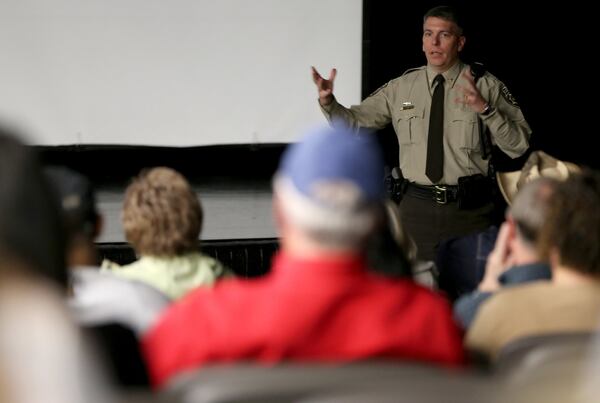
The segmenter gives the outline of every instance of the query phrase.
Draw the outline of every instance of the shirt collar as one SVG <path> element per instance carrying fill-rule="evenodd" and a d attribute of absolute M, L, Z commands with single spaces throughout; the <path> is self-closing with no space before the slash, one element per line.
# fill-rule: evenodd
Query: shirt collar
<path fill-rule="evenodd" d="M 547 263 L 539 262 L 538 263 L 534 263 L 519 265 L 510 268 L 499 276 L 499 282 L 504 285 L 517 284 L 537 280 L 551 280 L 551 271 L 550 267 Z"/>
<path fill-rule="evenodd" d="M 465 65 L 461 62 L 457 61 L 451 68 L 440 74 L 444 76 L 445 81 L 448 83 L 448 87 L 453 87 L 455 83 L 458 79 Z M 433 90 L 433 85 L 435 77 L 440 73 L 435 72 L 429 65 L 426 69 L 427 73 L 427 77 L 429 88 Z"/>

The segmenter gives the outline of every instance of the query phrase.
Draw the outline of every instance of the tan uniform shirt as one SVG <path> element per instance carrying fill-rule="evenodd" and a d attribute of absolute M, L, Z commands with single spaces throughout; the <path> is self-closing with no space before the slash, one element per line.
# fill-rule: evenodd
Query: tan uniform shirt
<path fill-rule="evenodd" d="M 600 284 L 593 283 L 584 285 L 572 286 L 559 286 L 547 281 L 540 281 L 534 283 L 502 290 L 483 304 L 466 336 L 465 343 L 467 348 L 483 353 L 491 358 L 495 358 L 500 350 L 509 343 L 523 337 L 569 332 L 591 332 L 596 330 L 600 321 Z"/>
<path fill-rule="evenodd" d="M 455 101 L 463 97 L 463 93 L 458 87 L 467 85 L 466 79 L 461 75 L 468 66 L 460 62 L 443 73 L 445 80 L 444 139 L 444 174 L 440 184 L 456 185 L 459 177 L 480 173 L 487 175 L 488 161 L 481 158 L 478 116 L 489 129 L 493 141 L 500 149 L 513 158 L 520 156 L 528 149 L 531 131 L 519 107 L 502 82 L 488 73 L 479 79 L 477 86 L 483 98 L 487 100 L 494 110 L 486 116 L 481 116 L 462 103 Z M 322 111 L 330 122 L 340 119 L 354 127 L 380 129 L 392 122 L 400 144 L 399 165 L 406 179 L 424 185 L 432 185 L 425 173 L 430 108 L 433 91 L 432 84 L 436 74 L 425 66 L 410 71 L 386 84 L 358 105 L 347 108 L 335 101 L 326 106 L 321 106 Z"/>

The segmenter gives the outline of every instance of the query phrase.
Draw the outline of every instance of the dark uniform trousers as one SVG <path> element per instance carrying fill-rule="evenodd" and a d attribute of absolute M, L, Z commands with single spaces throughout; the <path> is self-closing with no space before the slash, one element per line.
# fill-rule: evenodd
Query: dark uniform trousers
<path fill-rule="evenodd" d="M 494 204 L 491 202 L 480 207 L 472 209 L 459 209 L 456 201 L 441 204 L 434 200 L 421 198 L 405 193 L 400 203 L 400 207 L 402 223 L 417 245 L 418 251 L 418 258 L 422 260 L 434 260 L 438 243 L 443 240 L 452 237 L 460 236 L 487 229 L 493 222 Z"/>

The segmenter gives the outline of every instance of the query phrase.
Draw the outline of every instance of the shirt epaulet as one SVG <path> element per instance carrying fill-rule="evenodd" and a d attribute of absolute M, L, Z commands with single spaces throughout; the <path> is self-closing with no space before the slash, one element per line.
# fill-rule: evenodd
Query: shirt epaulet
<path fill-rule="evenodd" d="M 398 80 L 396 79 L 387 82 L 377 89 L 371 93 L 368 97 L 374 96 L 375 95 L 379 92 L 385 88 L 392 82 Z M 422 70 L 426 68 L 426 66 L 422 66 L 420 67 L 412 68 L 405 71 L 400 77 L 402 77 L 412 72 L 414 72 Z"/>
<path fill-rule="evenodd" d="M 426 69 L 426 66 L 422 66 L 420 67 L 412 68 L 405 70 L 402 76 L 404 76 L 410 73 L 423 70 Z"/>
<path fill-rule="evenodd" d="M 389 82 L 387 82 L 380 87 L 371 93 L 367 98 L 371 97 L 375 95 L 386 87 L 388 86 Z"/>

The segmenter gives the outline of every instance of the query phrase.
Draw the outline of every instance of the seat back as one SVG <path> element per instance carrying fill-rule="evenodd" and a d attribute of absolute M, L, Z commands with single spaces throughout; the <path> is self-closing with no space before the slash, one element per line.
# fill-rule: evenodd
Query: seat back
<path fill-rule="evenodd" d="M 514 377 L 520 374 L 525 375 L 529 372 L 534 372 L 540 368 L 552 366 L 558 363 L 565 366 L 568 361 L 574 364 L 581 363 L 587 355 L 594 333 L 590 332 L 569 332 L 523 337 L 509 343 L 500 350 L 494 368 L 496 372 Z"/>
<path fill-rule="evenodd" d="M 149 377 L 139 344 L 134 332 L 130 329 L 119 324 L 112 323 L 92 326 L 87 326 L 83 328 L 84 332 L 92 341 L 100 357 L 104 360 L 104 364 L 118 386 L 125 388 L 129 388 L 150 387 Z"/>
<path fill-rule="evenodd" d="M 363 362 L 345 365 L 303 364 L 286 364 L 269 367 L 250 365 L 235 365 L 204 368 L 198 371 L 182 375 L 169 385 L 167 392 L 177 401 L 184 403 L 234 403 L 315 402 L 366 402 L 459 402 L 463 403 L 476 402 L 486 402 L 481 398 L 488 395 L 490 380 L 467 372 L 451 371 L 441 368 L 409 363 L 373 362 Z"/>

